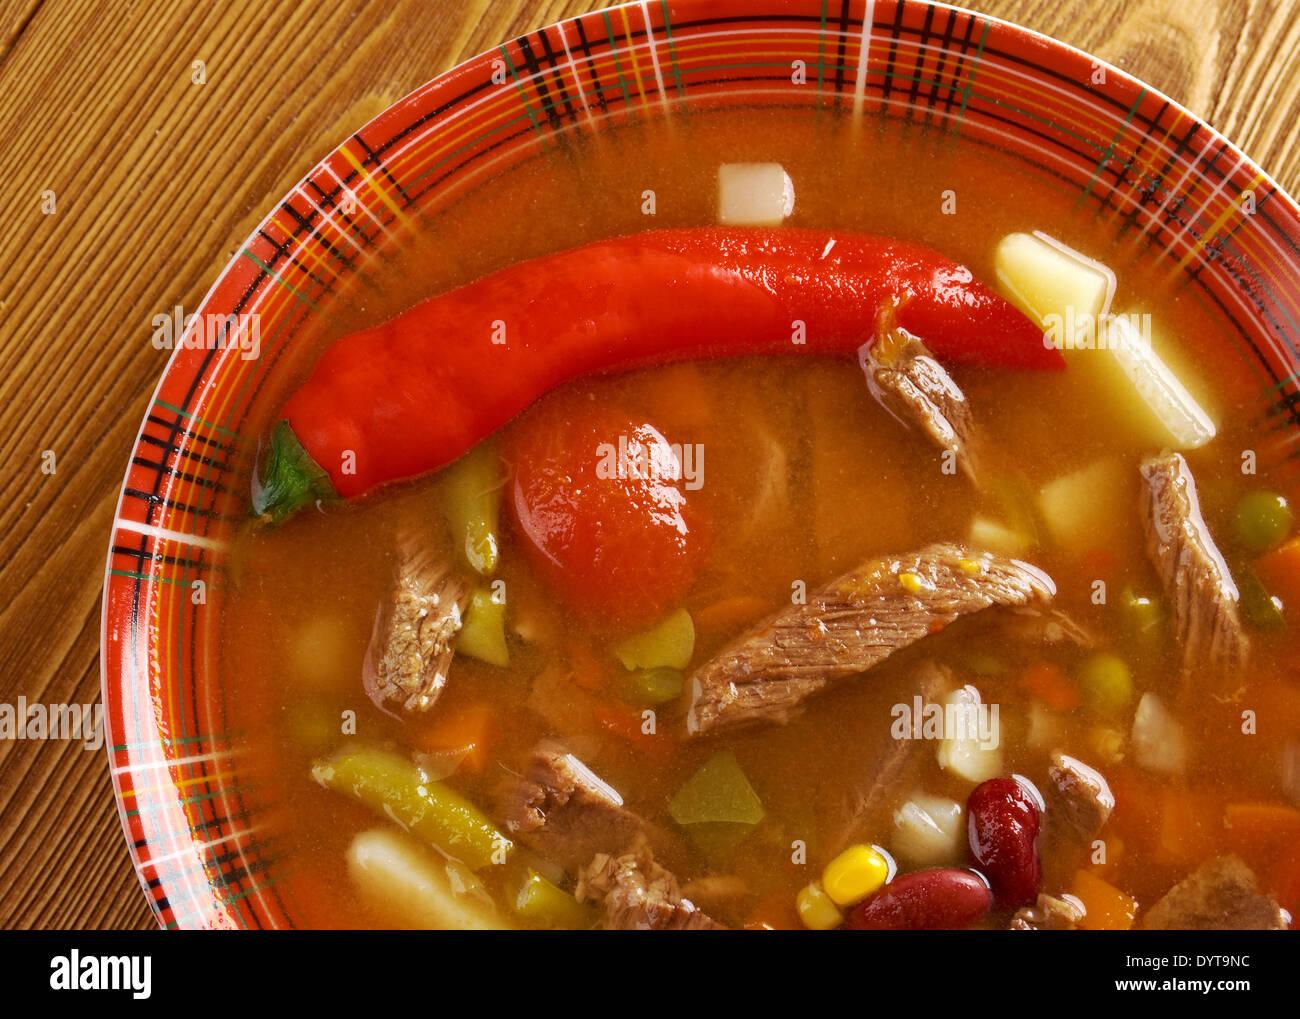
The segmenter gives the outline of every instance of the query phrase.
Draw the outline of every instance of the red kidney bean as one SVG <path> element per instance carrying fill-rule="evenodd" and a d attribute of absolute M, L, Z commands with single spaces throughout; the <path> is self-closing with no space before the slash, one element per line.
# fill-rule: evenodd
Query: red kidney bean
<path fill-rule="evenodd" d="M 936 868 L 902 875 L 849 912 L 846 924 L 851 930 L 940 930 L 965 928 L 983 918 L 992 906 L 992 894 L 986 879 L 971 871 L 949 868 Z"/>
<path fill-rule="evenodd" d="M 1006 909 L 1014 909 L 1035 901 L 1042 874 L 1038 850 L 1040 812 L 1034 794 L 1021 782 L 1014 778 L 998 778 L 983 782 L 971 793 L 967 804 L 969 845 L 973 857 L 991 883 L 998 907 Z"/>

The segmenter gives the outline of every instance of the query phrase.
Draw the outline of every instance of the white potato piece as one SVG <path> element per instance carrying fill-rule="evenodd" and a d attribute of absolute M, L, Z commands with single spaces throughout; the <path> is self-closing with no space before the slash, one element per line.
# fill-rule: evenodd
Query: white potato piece
<path fill-rule="evenodd" d="M 1110 268 L 1039 232 L 1032 234 L 1017 233 L 1008 235 L 999 242 L 995 252 L 995 273 L 1008 299 L 1058 341 L 1058 347 L 1070 348 L 1082 330 L 1092 327 L 1108 312 L 1116 287 L 1115 274 Z"/>
<path fill-rule="evenodd" d="M 1000 747 L 999 718 L 992 706 L 983 705 L 979 692 L 972 686 L 968 685 L 951 692 L 945 699 L 945 737 L 940 743 L 937 753 L 937 761 L 943 769 L 973 784 L 977 784 L 1001 774 L 1003 757 Z M 962 723 L 960 731 L 951 738 L 946 736 L 949 718 L 957 719 Z M 987 728 L 987 734 L 980 734 L 980 728 Z"/>
<path fill-rule="evenodd" d="M 1039 491 L 1039 505 L 1042 516 L 1054 540 L 1064 549 L 1076 555 L 1093 548 L 1113 546 L 1123 530 L 1132 526 L 1133 509 L 1137 501 L 1137 471 L 1127 468 L 1118 458 L 1103 458 L 1081 469 L 1048 482 Z"/>
<path fill-rule="evenodd" d="M 966 829 L 962 803 L 947 797 L 917 792 L 893 813 L 895 831 L 891 846 L 894 854 L 908 864 L 919 867 L 938 866 L 955 862 L 960 858 L 966 845 Z"/>
<path fill-rule="evenodd" d="M 720 165 L 718 170 L 719 222 L 724 225 L 778 226 L 792 213 L 794 205 L 794 189 L 792 181 L 780 163 L 729 163 Z"/>
<path fill-rule="evenodd" d="M 1136 323 L 1149 323 L 1150 316 L 1110 313 L 1117 283 L 1113 270 L 1043 233 L 1013 233 L 1001 239 L 995 252 L 995 271 L 1006 297 L 1045 329 L 1045 340 L 1068 352 L 1072 368 L 1090 368 L 1109 396 L 1118 397 L 1117 412 L 1126 415 L 1151 443 L 1178 449 L 1196 448 L 1214 439 L 1217 429 L 1210 415 L 1153 347 L 1149 328 L 1141 329 Z"/>
<path fill-rule="evenodd" d="M 1176 449 L 1190 449 L 1205 445 L 1215 437 L 1217 430 L 1215 423 L 1203 407 L 1154 349 L 1151 336 L 1143 334 L 1137 323 L 1150 321 L 1148 316 L 1127 313 L 1107 317 L 1104 330 L 1105 346 L 1099 345 L 1093 354 L 1103 371 L 1108 370 L 1113 374 L 1108 381 L 1115 392 L 1131 392 L 1135 424 L 1150 434 L 1152 443 Z"/>
<path fill-rule="evenodd" d="M 1183 772 L 1186 760 L 1186 741 L 1182 726 L 1169 712 L 1156 694 L 1147 691 L 1140 699 L 1133 722 L 1131 739 L 1135 760 L 1142 769 L 1168 775 L 1177 775 Z"/>
<path fill-rule="evenodd" d="M 399 832 L 381 828 L 362 832 L 354 838 L 347 852 L 348 873 L 364 899 L 385 917 L 391 917 L 394 923 L 417 929 L 463 929 L 486 930 L 508 929 L 512 926 L 503 919 L 479 879 L 463 864 L 434 854 Z"/>

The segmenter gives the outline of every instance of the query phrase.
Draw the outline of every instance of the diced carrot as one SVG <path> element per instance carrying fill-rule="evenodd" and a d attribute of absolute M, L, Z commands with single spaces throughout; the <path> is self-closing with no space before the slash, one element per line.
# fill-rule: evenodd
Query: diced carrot
<path fill-rule="evenodd" d="M 1293 921 L 1300 921 L 1300 840 L 1285 849 L 1271 870 L 1269 883 L 1280 905 L 1291 913 Z"/>
<path fill-rule="evenodd" d="M 1048 662 L 1040 662 L 1025 668 L 1019 675 L 1019 684 L 1024 690 L 1037 697 L 1048 707 L 1057 711 L 1068 711 L 1077 707 L 1080 701 L 1080 694 L 1078 689 L 1058 667 Z"/>
<path fill-rule="evenodd" d="M 596 721 L 603 727 L 624 739 L 660 763 L 666 762 L 673 754 L 674 739 L 664 731 L 651 734 L 643 732 L 643 713 L 620 705 L 604 704 L 595 710 Z"/>
<path fill-rule="evenodd" d="M 1079 923 L 1080 928 L 1086 930 L 1128 930 L 1132 928 L 1138 909 L 1138 901 L 1090 871 L 1080 870 L 1075 873 L 1070 891 L 1085 905 L 1085 915 Z"/>
<path fill-rule="evenodd" d="M 1259 867 L 1273 860 L 1280 849 L 1300 839 L 1300 811 L 1285 804 L 1261 802 L 1235 802 L 1225 806 L 1223 822 L 1228 846 L 1254 867 Z"/>
<path fill-rule="evenodd" d="M 1255 573 L 1269 594 L 1282 600 L 1284 612 L 1292 622 L 1300 620 L 1300 535 L 1297 535 L 1255 561 Z"/>
<path fill-rule="evenodd" d="M 1160 790 L 1158 819 L 1155 844 L 1152 848 L 1151 860 L 1154 864 L 1181 867 L 1189 867 L 1213 854 L 1222 837 L 1222 817 L 1219 805 L 1202 792 L 1194 794 L 1180 786 L 1168 786 Z"/>
<path fill-rule="evenodd" d="M 607 684 L 611 668 L 597 656 L 586 644 L 576 640 L 570 640 L 566 648 L 572 679 L 577 685 L 589 690 L 600 690 Z"/>
<path fill-rule="evenodd" d="M 778 893 L 767 897 L 757 904 L 746 919 L 743 929 L 750 930 L 800 930 L 802 926 L 795 909 L 795 896 L 791 893 L 782 894 Z"/>
<path fill-rule="evenodd" d="M 697 634 L 703 637 L 726 636 L 767 614 L 771 607 L 767 600 L 753 595 L 737 595 L 714 602 L 694 614 L 693 619 Z"/>
<path fill-rule="evenodd" d="M 451 713 L 441 715 L 433 722 L 419 731 L 414 739 L 417 747 L 426 752 L 466 751 L 460 766 L 474 773 L 481 772 L 494 738 L 495 723 L 492 709 L 487 704 L 475 704 Z"/>

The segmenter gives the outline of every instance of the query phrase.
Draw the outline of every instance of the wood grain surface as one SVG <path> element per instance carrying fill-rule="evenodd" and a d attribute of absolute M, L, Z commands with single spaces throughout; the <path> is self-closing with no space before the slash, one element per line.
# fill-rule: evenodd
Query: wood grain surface
<path fill-rule="evenodd" d="M 111 3 L 94 0 L 0 0 L 0 574 L 0 701 L 91 702 L 99 697 L 100 592 L 111 519 L 134 435 L 167 356 L 149 344 L 151 317 L 176 305 L 194 308 L 252 227 L 312 165 L 383 108 L 448 66 L 523 32 L 600 5 L 582 0 L 374 0 Z M 1294 194 L 1300 179 L 1300 9 L 1286 0 L 985 0 L 977 9 L 1037 29 L 1117 64 L 1181 102 L 1243 147 Z M 112 797 L 106 755 L 69 742 L 0 741 L 0 927 L 149 927 L 153 922 L 128 858 Z M 205 61 L 206 84 L 192 83 L 193 61 Z M 42 194 L 54 191 L 55 214 L 42 213 Z"/>

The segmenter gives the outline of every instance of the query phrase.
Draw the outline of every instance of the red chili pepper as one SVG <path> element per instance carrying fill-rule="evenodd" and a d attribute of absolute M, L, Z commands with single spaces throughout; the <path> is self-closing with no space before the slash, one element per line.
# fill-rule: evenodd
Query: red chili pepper
<path fill-rule="evenodd" d="M 315 498 L 359 496 L 384 483 L 428 472 L 452 462 L 556 385 L 580 376 L 674 361 L 751 354 L 852 354 L 873 335 L 878 307 L 888 298 L 909 295 L 898 324 L 924 339 L 937 358 L 953 363 L 1012 368 L 1057 369 L 1065 366 L 1060 352 L 1045 346 L 1039 328 L 959 265 L 920 245 L 859 234 L 815 230 L 712 227 L 656 231 L 603 241 L 512 266 L 415 306 L 385 324 L 345 336 L 326 351 L 305 383 L 287 402 L 254 503 L 255 512 L 280 520 Z"/>

